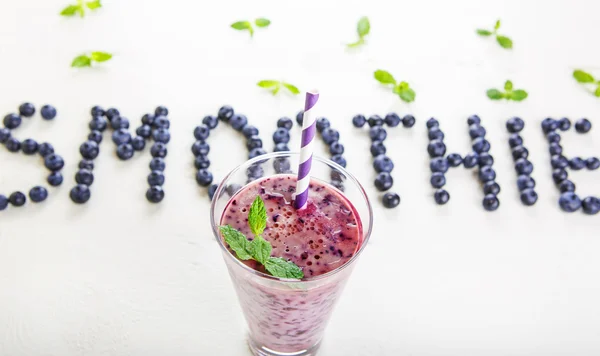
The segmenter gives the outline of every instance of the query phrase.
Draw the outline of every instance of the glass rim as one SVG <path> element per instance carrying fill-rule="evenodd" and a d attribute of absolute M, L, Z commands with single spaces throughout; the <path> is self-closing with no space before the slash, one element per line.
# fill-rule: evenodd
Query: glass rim
<path fill-rule="evenodd" d="M 368 242 L 372 231 L 373 221 L 373 210 L 369 199 L 363 187 L 357 179 L 343 167 L 336 163 L 328 159 L 313 155 L 313 160 L 326 164 L 338 170 L 348 178 L 358 189 L 367 206 L 369 221 L 368 226 L 363 225 L 360 215 L 358 216 L 363 226 L 363 233 L 364 239 L 358 251 L 347 262 L 335 269 L 324 274 L 302 280 L 277 277 L 261 272 L 249 267 L 232 254 L 228 249 L 225 242 L 222 238 L 215 217 L 216 205 L 219 197 L 226 188 L 226 182 L 236 173 L 242 168 L 262 161 L 281 157 L 300 156 L 299 152 L 284 151 L 268 153 L 249 160 L 237 166 L 228 173 L 219 184 L 217 189 L 214 194 L 210 210 L 210 221 L 214 236 L 222 250 L 241 268 L 259 277 L 274 281 L 301 283 L 307 283 L 323 279 L 335 275 L 343 270 L 347 267 L 353 264 L 362 253 Z"/>

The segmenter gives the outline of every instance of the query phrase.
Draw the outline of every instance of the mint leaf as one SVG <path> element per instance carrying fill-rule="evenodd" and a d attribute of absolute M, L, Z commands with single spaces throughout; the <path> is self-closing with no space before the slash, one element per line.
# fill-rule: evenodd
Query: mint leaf
<path fill-rule="evenodd" d="M 246 21 L 239 21 L 232 24 L 231 23 L 231 27 L 237 30 L 248 30 L 250 33 L 251 37 L 253 37 L 254 30 L 250 22 Z"/>
<path fill-rule="evenodd" d="M 590 83 L 595 81 L 594 77 L 590 74 L 584 71 L 580 70 L 575 70 L 573 73 L 573 77 L 580 83 Z"/>
<path fill-rule="evenodd" d="M 512 41 L 510 38 L 503 36 L 498 35 L 496 38 L 497 42 L 501 45 L 500 46 L 506 49 L 511 49 L 513 45 Z"/>
<path fill-rule="evenodd" d="M 304 275 L 303 271 L 297 265 L 282 258 L 278 257 L 270 257 L 264 265 L 267 271 L 276 277 L 282 278 L 303 279 Z"/>
<path fill-rule="evenodd" d="M 395 79 L 389 72 L 382 70 L 376 70 L 374 73 L 374 78 L 383 84 L 396 84 L 396 80 Z"/>
<path fill-rule="evenodd" d="M 248 260 L 253 258 L 250 252 L 250 246 L 251 242 L 247 240 L 246 236 L 237 230 L 232 227 L 228 225 L 226 226 L 220 226 L 220 230 L 224 237 L 225 241 L 230 247 L 231 249 L 235 251 L 238 258 L 242 260 Z"/>
<path fill-rule="evenodd" d="M 477 34 L 478 34 L 482 36 L 488 36 L 492 35 L 492 32 L 488 30 L 482 29 L 478 29 L 476 30 Z"/>
<path fill-rule="evenodd" d="M 253 241 L 251 242 L 249 251 L 254 259 L 260 263 L 264 265 L 269 258 L 272 251 L 272 245 L 261 236 L 257 235 Z"/>
<path fill-rule="evenodd" d="M 501 24 L 500 19 L 498 19 L 495 24 L 494 29 L 496 32 L 499 29 Z"/>
<path fill-rule="evenodd" d="M 266 227 L 267 215 L 264 203 L 260 196 L 257 196 L 253 202 L 250 208 L 248 218 L 248 223 L 251 230 L 254 235 L 257 236 L 261 235 Z"/>
<path fill-rule="evenodd" d="M 79 5 L 70 5 L 66 7 L 60 12 L 60 15 L 65 16 L 73 16 L 79 9 L 80 8 Z"/>
<path fill-rule="evenodd" d="M 255 20 L 255 22 L 256 26 L 261 27 L 267 27 L 270 25 L 271 21 L 265 18 L 259 18 Z"/>
<path fill-rule="evenodd" d="M 517 89 L 519 90 L 515 90 L 510 93 L 509 99 L 511 99 L 515 101 L 521 101 L 528 97 L 528 93 L 524 90 Z"/>
<path fill-rule="evenodd" d="M 399 93 L 398 94 L 401 99 L 406 102 L 410 102 L 414 101 L 416 94 L 412 88 L 408 87 L 408 83 L 406 83 L 406 87 L 399 86 L 398 89 Z M 400 84 L 405 83 L 404 81 Z"/>
<path fill-rule="evenodd" d="M 496 89 L 490 89 L 486 91 L 488 97 L 493 100 L 499 100 L 503 98 L 504 96 L 504 94 L 500 91 Z"/>
<path fill-rule="evenodd" d="M 112 54 L 104 52 L 96 51 L 94 52 L 92 52 L 91 55 L 92 60 L 96 61 L 97 62 L 104 62 L 109 60 L 112 58 Z"/>
<path fill-rule="evenodd" d="M 73 61 L 72 60 L 71 67 L 87 67 L 91 66 L 91 58 L 86 55 L 81 55 L 79 56 L 77 56 Z"/>
<path fill-rule="evenodd" d="M 282 82 L 282 85 L 289 91 L 293 94 L 295 95 L 300 94 L 300 90 L 295 86 L 291 84 L 284 82 Z"/>
<path fill-rule="evenodd" d="M 278 85 L 274 87 L 271 91 L 272 94 L 275 95 L 280 91 L 281 87 L 281 86 L 279 83 Z"/>
<path fill-rule="evenodd" d="M 365 43 L 364 39 L 362 38 L 359 39 L 359 40 L 353 43 L 347 44 L 347 47 L 352 48 L 358 47 L 359 46 Z"/>
<path fill-rule="evenodd" d="M 94 0 L 96 1 L 91 1 L 86 3 L 86 5 L 90 10 L 94 10 L 101 7 L 101 5 L 100 0 Z"/>
<path fill-rule="evenodd" d="M 600 97 L 600 86 L 598 87 L 597 87 L 594 93 L 594 94 L 596 97 Z"/>
<path fill-rule="evenodd" d="M 258 82 L 257 85 L 262 88 L 270 88 L 279 85 L 280 82 L 279 81 L 271 80 L 262 80 Z"/>
<path fill-rule="evenodd" d="M 368 34 L 369 34 L 370 30 L 370 23 L 367 17 L 365 16 L 366 17 L 361 17 L 357 25 L 357 32 L 359 36 L 361 39 Z"/>
<path fill-rule="evenodd" d="M 507 91 L 511 91 L 513 88 L 513 83 L 509 80 L 508 79 L 505 83 L 504 88 Z"/>

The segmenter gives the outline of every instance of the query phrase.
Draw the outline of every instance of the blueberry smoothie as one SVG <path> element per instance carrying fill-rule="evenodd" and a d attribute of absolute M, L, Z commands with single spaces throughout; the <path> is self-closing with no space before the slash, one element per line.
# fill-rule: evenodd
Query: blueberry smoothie
<path fill-rule="evenodd" d="M 273 246 L 271 256 L 281 257 L 298 265 L 304 271 L 304 279 L 299 282 L 282 282 L 276 278 L 253 273 L 237 266 L 237 262 L 230 258 L 226 259 L 240 302 L 249 326 L 252 341 L 276 352 L 289 353 L 317 348 L 327 322 L 352 268 L 343 268 L 333 273 L 329 273 L 343 266 L 358 252 L 363 242 L 362 223 L 355 208 L 341 192 L 326 183 L 313 179 L 310 185 L 307 209 L 295 210 L 292 203 L 296 184 L 295 175 L 275 175 L 254 181 L 235 194 L 226 205 L 219 225 L 229 225 L 248 236 L 252 236 L 248 223 L 248 211 L 257 194 L 261 196 L 267 212 L 267 226 L 262 236 Z M 252 260 L 241 261 L 252 269 L 267 274 L 263 266 Z"/>

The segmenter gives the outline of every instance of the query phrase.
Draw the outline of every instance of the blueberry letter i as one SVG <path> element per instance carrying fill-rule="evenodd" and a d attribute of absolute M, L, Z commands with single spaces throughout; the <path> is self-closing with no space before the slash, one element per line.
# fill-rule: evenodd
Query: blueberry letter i
<path fill-rule="evenodd" d="M 525 146 L 522 138 L 519 134 L 523 129 L 525 125 L 524 121 L 516 116 L 506 121 L 507 132 L 511 133 L 509 140 L 509 145 L 514 163 L 517 176 L 517 185 L 519 192 L 521 203 L 527 206 L 532 206 L 537 202 L 538 196 L 534 189 L 536 184 L 534 179 L 530 176 L 533 170 L 533 164 L 528 160 L 529 152 Z"/>

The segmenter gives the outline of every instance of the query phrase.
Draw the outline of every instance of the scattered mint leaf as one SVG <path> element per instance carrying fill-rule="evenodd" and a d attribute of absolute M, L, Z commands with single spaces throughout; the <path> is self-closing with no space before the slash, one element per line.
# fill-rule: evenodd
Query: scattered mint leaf
<path fill-rule="evenodd" d="M 374 76 L 376 80 L 383 84 L 396 84 L 396 80 L 395 79 L 389 72 L 382 70 L 377 70 L 374 72 Z"/>
<path fill-rule="evenodd" d="M 295 86 L 291 84 L 284 82 L 280 83 L 293 94 L 296 95 L 300 94 L 300 90 Z"/>
<path fill-rule="evenodd" d="M 573 73 L 573 77 L 580 83 L 591 83 L 595 81 L 594 77 L 590 74 L 582 70 L 575 70 Z"/>
<path fill-rule="evenodd" d="M 513 43 L 511 39 L 505 36 L 501 35 L 500 36 L 497 32 L 500 27 L 500 20 L 497 20 L 494 27 L 493 31 L 485 29 L 477 29 L 476 32 L 478 35 L 487 37 L 488 36 L 494 35 L 496 39 L 496 40 L 500 46 L 506 49 L 510 49 L 513 47 Z"/>
<path fill-rule="evenodd" d="M 280 91 L 281 87 L 281 85 L 278 85 L 274 87 L 271 91 L 272 94 L 275 95 Z"/>
<path fill-rule="evenodd" d="M 600 86 L 598 86 L 595 91 L 594 94 L 596 97 L 600 97 Z"/>
<path fill-rule="evenodd" d="M 478 34 L 482 36 L 488 36 L 492 35 L 492 32 L 487 30 L 482 29 L 478 29 L 476 30 L 477 34 Z"/>
<path fill-rule="evenodd" d="M 499 29 L 501 24 L 500 19 L 498 19 L 495 24 L 494 29 L 496 32 Z"/>
<path fill-rule="evenodd" d="M 359 40 L 353 43 L 347 44 L 347 47 L 352 48 L 357 47 L 365 43 L 364 39 L 362 38 L 359 39 Z"/>
<path fill-rule="evenodd" d="M 279 81 L 271 80 L 262 80 L 258 82 L 257 85 L 262 88 L 270 88 L 279 85 L 280 82 Z"/>
<path fill-rule="evenodd" d="M 100 62 L 104 62 L 109 60 L 112 58 L 112 54 L 104 52 L 103 52 L 96 51 L 91 53 L 91 57 L 93 61 Z"/>
<path fill-rule="evenodd" d="M 291 262 L 279 257 L 271 257 L 266 261 L 265 266 L 266 270 L 274 276 L 281 278 L 286 278 L 301 279 L 305 276 L 303 272 L 298 266 Z"/>
<path fill-rule="evenodd" d="M 409 103 L 415 100 L 416 94 L 414 90 L 410 86 L 408 82 L 402 81 L 398 83 L 392 74 L 384 70 L 378 70 L 374 72 L 374 78 L 381 83 L 386 85 L 391 84 L 393 85 L 392 92 L 400 97 L 400 99 L 408 103 Z"/>
<path fill-rule="evenodd" d="M 487 91 L 487 95 L 490 99 L 495 100 L 499 100 L 503 98 L 504 96 L 504 94 L 500 91 L 496 89 L 490 89 L 488 90 Z"/>
<path fill-rule="evenodd" d="M 94 0 L 96 1 L 91 1 L 86 3 L 86 5 L 90 10 L 94 10 L 101 7 L 102 6 L 100 0 Z"/>
<path fill-rule="evenodd" d="M 254 31 L 254 30 L 251 23 L 247 21 L 239 21 L 232 24 L 231 23 L 231 27 L 237 30 L 248 30 L 249 32 L 251 37 L 253 37 Z"/>
<path fill-rule="evenodd" d="M 252 232 L 256 236 L 261 235 L 266 227 L 267 215 L 263 200 L 258 195 L 253 202 L 250 208 L 248 216 L 248 224 Z"/>
<path fill-rule="evenodd" d="M 73 16 L 78 12 L 80 7 L 77 5 L 69 5 L 63 9 L 60 13 L 60 15 L 65 16 Z"/>
<path fill-rule="evenodd" d="M 511 91 L 513 88 L 513 83 L 509 80 L 508 79 L 505 83 L 504 88 L 507 91 Z"/>
<path fill-rule="evenodd" d="M 416 95 L 413 89 L 409 87 L 409 84 L 405 82 L 401 82 L 399 86 L 398 84 L 397 91 L 397 93 L 402 100 L 406 102 L 410 102 L 414 101 Z"/>
<path fill-rule="evenodd" d="M 251 243 L 250 252 L 251 250 L 252 258 L 264 265 L 269 258 L 272 251 L 272 245 L 261 236 L 257 235 Z"/>
<path fill-rule="evenodd" d="M 65 16 L 73 16 L 78 13 L 80 17 L 84 17 L 85 13 L 85 7 L 91 10 L 94 10 L 101 7 L 101 3 L 100 0 L 95 0 L 89 1 L 84 3 L 84 0 L 77 0 L 77 4 L 73 5 L 69 5 L 61 11 L 60 15 Z"/>
<path fill-rule="evenodd" d="M 506 49 L 511 49 L 513 45 L 512 41 L 510 38 L 503 36 L 497 35 L 496 38 L 497 42 L 501 45 L 500 46 Z"/>
<path fill-rule="evenodd" d="M 498 100 L 503 99 L 517 101 L 521 101 L 528 97 L 528 93 L 524 90 L 520 89 L 513 89 L 513 84 L 511 80 L 507 80 L 504 85 L 505 93 L 497 89 L 489 89 L 486 93 L 489 98 L 493 100 Z"/>
<path fill-rule="evenodd" d="M 71 67 L 87 67 L 91 66 L 91 58 L 86 55 L 81 55 L 79 56 L 75 57 L 71 64 Z"/>
<path fill-rule="evenodd" d="M 265 18 L 259 18 L 255 20 L 255 22 L 256 26 L 261 27 L 267 27 L 270 25 L 271 21 Z"/>
<path fill-rule="evenodd" d="M 525 90 L 521 90 L 519 89 L 511 92 L 511 97 L 509 98 L 515 101 L 521 101 L 527 98 L 528 94 Z"/>
<path fill-rule="evenodd" d="M 295 86 L 289 83 L 281 81 L 271 80 L 262 80 L 257 83 L 258 87 L 269 89 L 273 95 L 276 95 L 280 90 L 282 86 L 286 88 L 289 92 L 295 95 L 300 94 L 300 90 Z"/>
<path fill-rule="evenodd" d="M 361 17 L 357 25 L 357 32 L 359 36 L 361 39 L 365 36 L 369 34 L 370 30 L 370 23 L 368 18 L 366 17 Z"/>
<path fill-rule="evenodd" d="M 229 245 L 231 249 L 235 251 L 238 258 L 242 260 L 248 260 L 253 258 L 250 248 L 251 242 L 247 240 L 246 236 L 237 230 L 232 227 L 228 225 L 226 226 L 221 226 L 220 229 L 225 239 L 225 242 Z"/>

